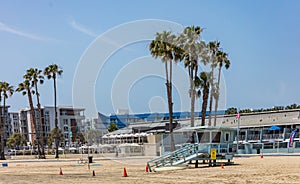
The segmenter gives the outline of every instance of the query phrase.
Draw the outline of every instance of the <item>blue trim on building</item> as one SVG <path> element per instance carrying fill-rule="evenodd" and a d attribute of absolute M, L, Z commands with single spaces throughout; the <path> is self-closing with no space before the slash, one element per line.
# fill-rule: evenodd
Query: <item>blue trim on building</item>
<path fill-rule="evenodd" d="M 103 120 L 107 121 L 106 124 L 111 125 L 109 124 L 115 123 L 118 127 L 119 128 L 123 128 L 127 126 L 128 124 L 138 122 L 143 122 L 141 121 L 148 122 L 154 122 L 166 120 L 169 120 L 169 113 L 146 113 L 134 114 L 130 114 L 114 115 L 106 116 L 100 113 L 99 114 L 99 119 L 100 117 L 103 123 Z M 176 120 L 180 120 L 190 118 L 190 112 L 173 112 L 173 119 Z M 201 117 L 201 112 L 195 112 L 195 117 Z M 224 115 L 226 111 L 218 111 L 217 114 L 220 115 Z M 206 115 L 210 114 L 206 111 Z M 106 117 L 108 118 L 103 118 Z"/>

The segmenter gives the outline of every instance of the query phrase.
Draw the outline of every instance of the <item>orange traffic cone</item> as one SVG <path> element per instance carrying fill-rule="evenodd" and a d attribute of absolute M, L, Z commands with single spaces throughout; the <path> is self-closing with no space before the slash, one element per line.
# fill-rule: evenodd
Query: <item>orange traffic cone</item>
<path fill-rule="evenodd" d="M 262 155 L 261 153 L 260 158 L 263 158 L 263 154 Z"/>
<path fill-rule="evenodd" d="M 148 163 L 146 166 L 146 172 L 149 172 Z"/>
<path fill-rule="evenodd" d="M 221 166 L 222 169 L 224 169 L 224 163 L 222 163 Z"/>
<path fill-rule="evenodd" d="M 95 171 L 93 169 L 93 173 L 92 176 L 95 176 Z"/>
<path fill-rule="evenodd" d="M 127 177 L 128 176 L 127 173 L 125 166 L 123 172 L 123 177 Z"/>
<path fill-rule="evenodd" d="M 60 170 L 59 175 L 63 175 L 62 169 L 60 167 Z"/>

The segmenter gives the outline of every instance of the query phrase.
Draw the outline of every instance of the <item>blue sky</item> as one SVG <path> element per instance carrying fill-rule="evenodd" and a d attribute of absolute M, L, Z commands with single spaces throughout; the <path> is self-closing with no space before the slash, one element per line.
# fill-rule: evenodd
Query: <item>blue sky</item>
<path fill-rule="evenodd" d="M 136 21 L 153 19 L 173 22 L 183 26 L 198 25 L 204 28 L 202 38 L 207 41 L 216 40 L 220 41 L 223 49 L 228 53 L 232 64 L 229 70 L 224 72 L 224 98 L 223 107 L 257 108 L 300 103 L 298 72 L 300 68 L 298 53 L 300 53 L 300 1 L 273 1 L 269 0 L 261 1 L 213 1 L 208 1 L 65 1 L 0 1 L 0 59 L 1 65 L 0 80 L 8 82 L 15 86 L 22 81 L 22 77 L 26 70 L 31 67 L 43 68 L 52 63 L 56 63 L 64 70 L 64 74 L 58 81 L 58 103 L 62 105 L 73 105 L 73 80 L 82 57 L 92 43 L 95 43 L 96 38 L 123 24 Z M 95 104 L 97 110 L 106 114 L 112 113 L 118 108 L 128 108 L 133 113 L 153 111 L 167 112 L 164 81 L 162 77 L 158 76 L 145 77 L 133 82 L 129 88 L 120 82 L 119 78 L 125 79 L 128 72 L 133 75 L 137 71 L 143 70 L 147 73 L 147 67 L 143 68 L 137 64 L 133 68 L 130 64 L 144 60 L 150 60 L 147 41 L 140 41 L 124 46 L 110 56 L 100 72 L 94 86 Z M 52 88 L 52 81 L 48 81 L 41 87 L 41 101 L 43 105 L 53 105 Z M 174 111 L 189 111 L 188 99 L 179 97 L 183 87 L 174 92 Z M 11 106 L 11 110 L 16 111 L 28 105 L 27 98 L 17 93 L 8 102 Z M 121 39 L 131 33 L 125 31 L 119 35 Z M 95 113 L 87 111 L 85 115 L 90 116 Z M 127 72 L 123 72 L 128 66 L 132 67 Z M 115 40 L 110 40 L 109 44 L 116 44 Z M 148 31 L 138 27 L 138 31 Z M 103 52 L 99 50 L 99 56 Z M 187 83 L 183 79 L 181 83 Z M 167 30 L 176 32 L 178 30 Z"/>

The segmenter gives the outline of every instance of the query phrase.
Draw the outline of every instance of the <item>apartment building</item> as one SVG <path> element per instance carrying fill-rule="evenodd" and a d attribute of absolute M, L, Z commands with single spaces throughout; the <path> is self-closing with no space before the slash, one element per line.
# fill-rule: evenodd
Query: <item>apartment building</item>
<path fill-rule="evenodd" d="M 61 129 L 65 139 L 65 142 L 62 144 L 67 144 L 67 143 L 76 141 L 76 136 L 80 130 L 79 126 L 80 126 L 85 118 L 84 113 L 85 108 L 76 108 L 69 106 L 57 106 L 57 113 L 58 127 Z M 42 133 L 44 137 L 48 137 L 51 131 L 51 130 L 55 128 L 55 108 L 51 106 L 45 106 L 41 108 L 42 118 L 42 122 L 39 121 L 39 116 L 38 109 L 35 109 L 35 116 L 36 124 L 38 131 Z M 32 143 L 36 134 L 31 123 L 30 118 L 30 108 L 20 109 L 19 114 L 20 132 L 22 133 L 27 141 Z"/>
<path fill-rule="evenodd" d="M 0 119 L 1 125 L 0 127 L 2 128 L 2 125 L 4 129 L 5 127 L 4 131 L 5 129 L 5 134 L 4 139 L 7 140 L 11 134 L 11 129 L 10 118 L 8 112 L 8 108 L 9 110 L 10 106 L 5 106 L 5 108 L 2 106 L 0 106 L 0 115 L 1 121 Z"/>
<path fill-rule="evenodd" d="M 20 127 L 19 113 L 17 112 L 10 112 L 8 113 L 9 115 L 10 120 L 11 132 L 17 133 L 20 133 L 21 132 Z"/>

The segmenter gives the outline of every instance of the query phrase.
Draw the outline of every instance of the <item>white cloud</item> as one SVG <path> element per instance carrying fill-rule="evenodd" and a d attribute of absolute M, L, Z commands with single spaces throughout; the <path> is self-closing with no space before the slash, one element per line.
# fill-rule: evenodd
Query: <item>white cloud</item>
<path fill-rule="evenodd" d="M 20 30 L 13 28 L 1 22 L 0 23 L 0 31 L 3 31 L 13 34 L 27 38 L 40 41 L 49 41 L 50 39 L 42 37 L 29 33 L 24 32 Z"/>
<path fill-rule="evenodd" d="M 72 18 L 70 18 L 69 23 L 71 26 L 73 28 L 78 31 L 87 35 L 95 38 L 99 35 L 94 32 L 91 30 L 79 24 Z M 101 38 L 101 42 L 102 41 L 117 48 L 119 48 L 123 45 L 119 45 L 121 44 L 115 39 L 107 37 L 102 36 Z M 125 48 L 126 50 L 131 51 L 131 49 L 128 49 L 126 46 Z"/>
<path fill-rule="evenodd" d="M 78 24 L 78 22 L 77 24 L 75 20 L 71 20 L 69 23 L 73 28 L 87 35 L 92 37 L 96 37 L 98 35 L 96 34 L 92 31 L 86 28 L 81 25 Z"/>

